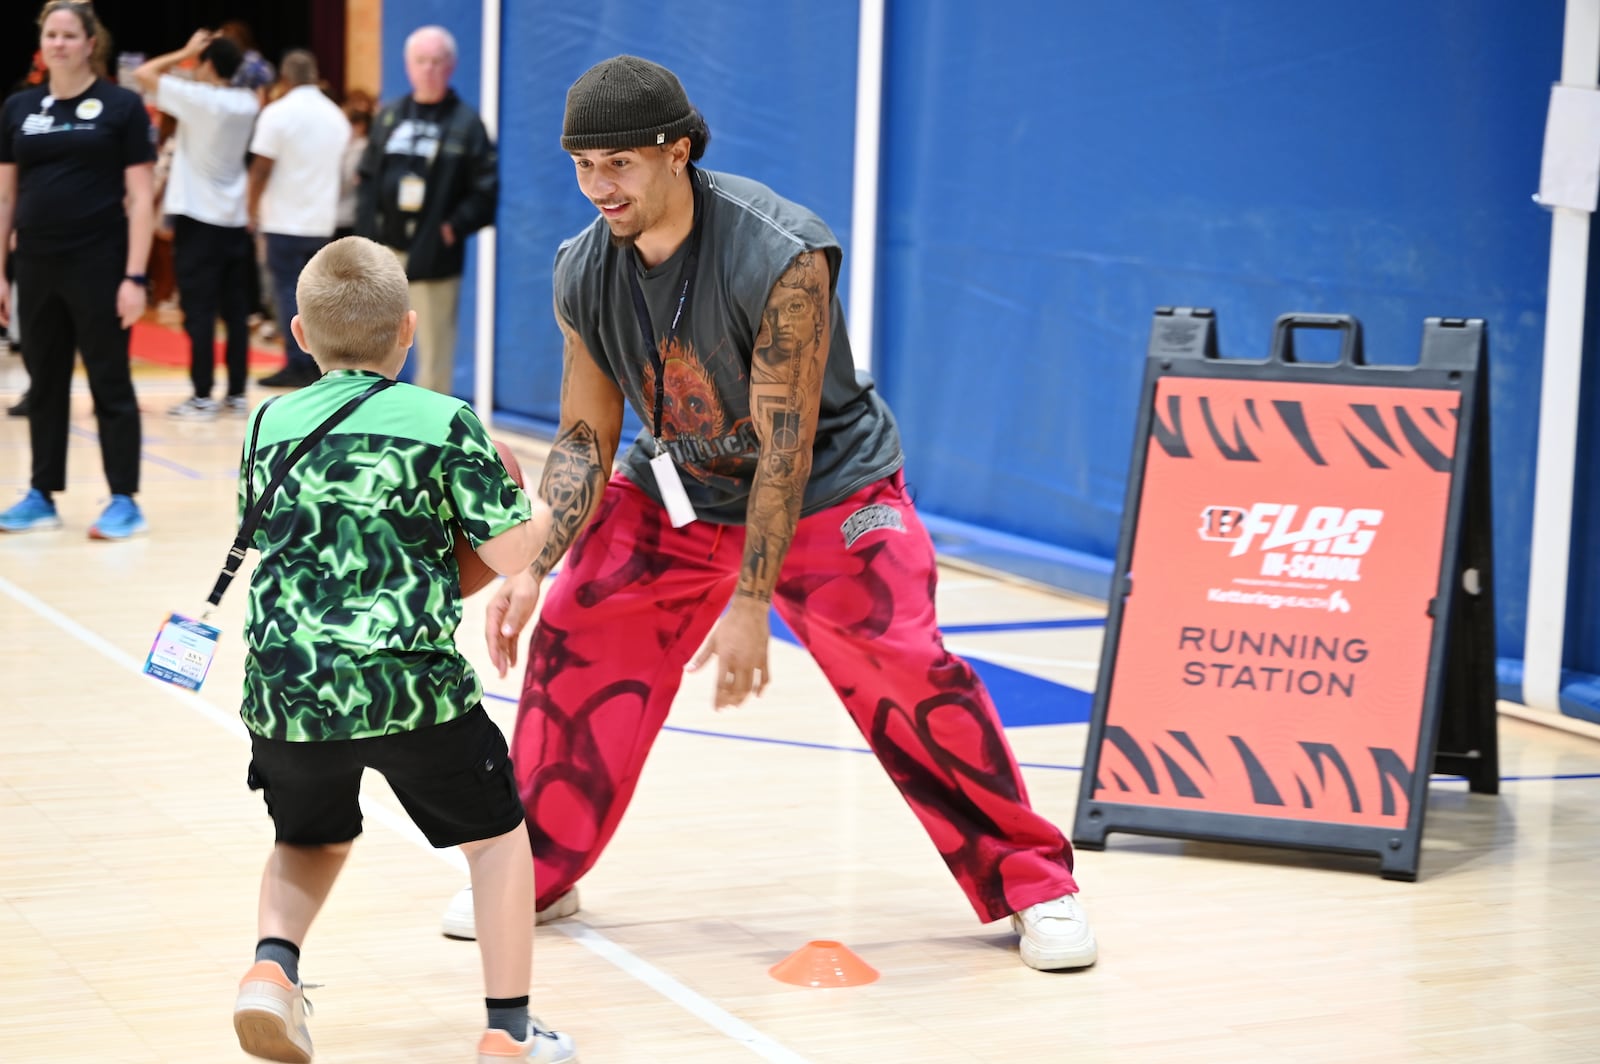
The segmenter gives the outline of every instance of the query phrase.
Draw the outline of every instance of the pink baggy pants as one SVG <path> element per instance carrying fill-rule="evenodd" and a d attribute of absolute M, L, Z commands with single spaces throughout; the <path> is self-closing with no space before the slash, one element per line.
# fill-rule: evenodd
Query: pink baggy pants
<path fill-rule="evenodd" d="M 1075 892 L 1070 844 L 1059 830 L 1033 810 L 992 701 L 969 665 L 944 649 L 934 613 L 936 570 L 933 546 L 897 475 L 869 484 L 838 505 L 800 520 L 772 605 L 825 673 L 867 742 L 928 833 L 981 920 L 996 920 L 1029 905 Z M 615 832 L 680 685 L 683 668 L 703 642 L 736 588 L 745 529 L 697 521 L 677 530 L 646 493 L 618 474 L 608 484 L 594 520 L 570 550 L 563 570 L 551 584 L 531 639 L 512 745 L 512 758 L 532 840 L 540 908 L 566 893 L 593 864 Z"/>

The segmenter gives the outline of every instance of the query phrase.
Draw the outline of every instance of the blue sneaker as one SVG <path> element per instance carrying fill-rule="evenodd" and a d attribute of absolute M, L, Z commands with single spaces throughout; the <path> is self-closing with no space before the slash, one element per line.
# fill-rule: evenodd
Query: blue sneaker
<path fill-rule="evenodd" d="M 52 501 L 41 492 L 31 488 L 22 500 L 0 514 L 0 532 L 23 532 L 56 529 L 62 527 L 62 522 Z"/>
<path fill-rule="evenodd" d="M 146 531 L 147 525 L 140 509 L 130 496 L 113 494 L 109 505 L 89 531 L 89 538 L 105 540 L 121 540 Z"/>

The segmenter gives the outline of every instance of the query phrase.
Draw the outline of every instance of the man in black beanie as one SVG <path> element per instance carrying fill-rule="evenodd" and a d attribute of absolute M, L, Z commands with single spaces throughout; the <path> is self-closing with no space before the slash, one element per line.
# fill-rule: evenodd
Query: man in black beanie
<path fill-rule="evenodd" d="M 535 610 L 544 576 L 566 555 L 532 634 L 511 754 L 531 833 L 541 921 L 577 911 L 576 881 L 593 865 L 616 828 L 687 668 L 714 667 L 717 708 L 734 707 L 767 685 L 770 610 L 774 609 L 813 655 L 984 921 L 1011 918 L 1025 963 L 1040 969 L 1085 968 L 1097 959 L 1096 940 L 1076 896 L 1070 843 L 1032 808 L 993 703 L 972 668 L 942 645 L 934 611 L 935 553 L 905 489 L 896 423 L 867 376 L 856 371 L 836 289 L 842 250 L 818 216 L 750 179 L 696 168 L 709 139 L 705 123 L 670 70 L 641 58 L 619 55 L 585 72 L 569 90 L 561 142 L 600 218 L 559 248 L 554 269 L 555 307 L 565 346 L 560 427 L 538 489 L 555 516 L 549 543 L 530 571 L 507 579 L 486 608 L 489 657 L 502 676 L 517 661 L 519 633 Z M 464 891 L 445 914 L 445 934 L 472 937 L 471 897 Z M 626 401 L 645 425 L 612 474 Z"/>

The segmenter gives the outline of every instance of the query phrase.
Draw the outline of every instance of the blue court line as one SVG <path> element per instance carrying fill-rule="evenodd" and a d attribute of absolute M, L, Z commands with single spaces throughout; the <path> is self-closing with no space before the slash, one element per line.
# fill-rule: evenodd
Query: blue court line
<path fill-rule="evenodd" d="M 142 448 L 140 454 L 141 460 L 167 469 L 187 478 L 197 480 L 208 479 L 208 475 L 152 453 Z M 98 443 L 100 438 L 97 433 L 77 426 L 69 426 L 69 433 L 78 437 Z M 236 472 L 228 474 L 236 478 Z"/>
<path fill-rule="evenodd" d="M 969 655 L 963 657 L 983 682 L 996 706 L 1003 725 L 1008 728 L 1071 723 L 1088 723 L 1092 710 L 1092 696 L 1088 692 Z M 1020 622 L 1015 625 L 980 625 L 943 627 L 945 633 L 1012 630 L 1032 624 L 1077 624 L 1068 622 Z M 774 610 L 770 618 L 771 635 L 795 645 L 799 642 Z M 1098 624 L 1104 624 L 1100 619 L 1092 619 Z"/>
<path fill-rule="evenodd" d="M 1107 622 L 1104 617 L 1078 618 L 1030 621 L 961 624 L 944 624 L 940 626 L 944 634 L 968 634 L 1091 628 L 1103 628 Z"/>
<path fill-rule="evenodd" d="M 867 755 L 873 754 L 869 748 L 721 732 L 712 730 L 665 725 L 663 731 L 687 735 L 785 747 Z M 1501 783 L 1600 780 L 1600 772 L 1592 773 L 1569 773 L 1533 776 L 1509 775 L 1500 777 Z M 1082 772 L 1082 765 L 1072 765 L 1018 761 L 1021 768 L 1053 771 Z M 1433 782 L 1467 782 L 1465 777 L 1450 775 L 1437 775 L 1432 777 Z M 485 698 L 514 704 L 519 700 L 510 696 L 486 693 Z"/>
<path fill-rule="evenodd" d="M 667 725 L 663 730 L 683 734 L 775 745 L 870 755 L 872 751 L 867 748 L 760 737 Z M 1528 782 L 1543 782 L 1565 780 L 1600 780 L 1600 772 L 1592 773 L 1572 773 L 1541 776 L 1500 776 L 1501 783 Z M 1069 772 L 1082 772 L 1082 766 L 1018 761 L 1022 768 Z M 1444 774 L 1431 776 L 1431 782 L 1467 782 L 1465 777 Z"/>
<path fill-rule="evenodd" d="M 141 451 L 141 459 L 150 464 L 162 467 L 188 478 L 196 480 L 211 479 L 205 474 L 193 469 L 145 451 Z M 236 477 L 236 474 L 229 473 L 229 477 Z"/>
<path fill-rule="evenodd" d="M 1530 776 L 1504 775 L 1499 778 L 1501 783 L 1530 782 L 1570 781 L 1577 780 L 1600 780 L 1600 772 L 1594 773 L 1568 773 Z M 1450 775 L 1436 775 L 1432 777 L 1433 782 L 1467 782 L 1465 777 Z"/>
<path fill-rule="evenodd" d="M 867 755 L 873 755 L 869 748 L 740 734 L 670 725 L 665 725 L 662 730 L 679 734 L 796 748 Z M 1019 762 L 1022 767 L 1057 771 L 1082 772 L 1082 766 L 1041 763 Z M 486 693 L 485 698 L 514 704 L 519 700 L 509 696 Z"/>

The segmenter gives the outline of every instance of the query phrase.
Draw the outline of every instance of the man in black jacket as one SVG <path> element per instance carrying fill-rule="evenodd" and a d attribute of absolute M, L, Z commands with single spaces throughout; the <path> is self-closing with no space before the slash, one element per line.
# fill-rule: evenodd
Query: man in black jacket
<path fill-rule="evenodd" d="M 452 395 L 460 284 L 467 236 L 494 221 L 498 192 L 497 151 L 477 113 L 449 87 L 458 54 L 453 36 L 440 26 L 426 26 L 411 33 L 405 45 L 405 62 L 412 93 L 379 111 L 359 171 L 357 232 L 393 249 L 407 270 L 412 306 L 419 316 L 413 363 L 415 384 Z"/>

